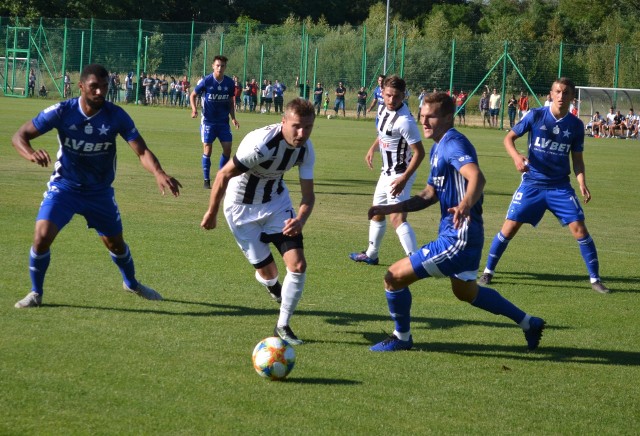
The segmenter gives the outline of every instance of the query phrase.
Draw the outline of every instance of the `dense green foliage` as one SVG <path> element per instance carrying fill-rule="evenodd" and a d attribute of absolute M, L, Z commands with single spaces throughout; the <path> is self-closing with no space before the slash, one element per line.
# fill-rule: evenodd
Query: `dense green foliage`
<path fill-rule="evenodd" d="M 436 1 L 392 0 L 390 4 L 393 17 L 425 31 L 428 21 L 437 13 L 443 14 L 448 26 L 456 35 L 469 33 L 476 35 L 490 33 L 501 39 L 533 41 L 567 42 L 580 44 L 597 43 L 623 43 L 638 40 L 640 9 L 640 0 L 489 0 L 448 0 Z M 291 17 L 305 18 L 330 25 L 360 25 L 366 21 L 374 7 L 387 7 L 384 0 L 283 0 L 276 3 L 269 0 L 193 0 L 186 2 L 175 0 L 159 0 L 152 3 L 128 0 L 97 0 L 92 2 L 51 0 L 0 0 L 0 16 L 17 16 L 37 21 L 41 17 L 57 18 L 136 19 L 155 21 L 191 21 L 229 23 L 248 18 L 264 24 L 281 24 Z"/>
<path fill-rule="evenodd" d="M 220 228 L 206 233 L 198 227 L 210 193 L 202 189 L 198 121 L 190 118 L 188 110 L 126 106 L 166 170 L 185 185 L 178 199 L 159 194 L 153 180 L 126 145 L 120 141 L 116 195 L 140 280 L 162 292 L 165 302 L 149 302 L 122 292 L 119 273 L 93 231 L 78 216 L 61 232 L 52 249 L 52 260 L 45 286 L 45 306 L 29 311 L 12 307 L 29 289 L 28 258 L 35 215 L 50 172 L 24 160 L 12 149 L 9 139 L 19 125 L 45 107 L 45 101 L 0 98 L 0 258 L 0 393 L 0 434 L 108 435 L 115 434 L 186 435 L 212 434 L 393 435 L 444 434 L 637 434 L 640 368 L 639 234 L 636 229 L 640 200 L 634 176 L 640 164 L 639 142 L 588 138 L 585 150 L 587 181 L 594 199 L 585 208 L 588 227 L 599 249 L 602 275 L 614 293 L 603 296 L 592 291 L 576 242 L 549 214 L 536 229 L 524 226 L 503 257 L 493 286 L 522 308 L 546 319 L 548 326 L 538 352 L 527 353 L 522 332 L 512 323 L 455 300 L 447 280 L 424 279 L 412 287 L 415 350 L 388 355 L 372 354 L 367 348 L 392 328 L 381 284 L 386 267 L 403 254 L 395 234 L 390 228 L 382 246 L 381 266 L 371 267 L 351 263 L 346 254 L 364 248 L 367 238 L 367 213 L 378 172 L 367 170 L 363 157 L 374 136 L 372 120 L 318 119 L 312 137 L 316 150 L 316 207 L 305 228 L 305 249 L 309 265 L 305 293 L 291 324 L 306 343 L 296 348 L 297 365 L 285 383 L 269 382 L 255 375 L 250 356 L 255 343 L 271 334 L 278 310 L 259 284 L 221 217 Z M 484 209 L 486 239 L 490 239 L 499 228 L 519 177 L 502 145 L 503 131 L 467 127 L 464 131 L 475 145 L 487 180 Z M 409 216 L 420 242 L 431 240 L 438 230 L 438 209 L 433 207 Z M 279 120 L 276 116 L 240 113 L 241 131 L 234 131 L 234 147 L 249 130 Z M 57 142 L 53 132 L 34 142 L 55 156 Z M 300 196 L 294 173 L 286 178 L 295 200 Z M 423 162 L 414 189 L 424 183 L 428 166 Z"/>

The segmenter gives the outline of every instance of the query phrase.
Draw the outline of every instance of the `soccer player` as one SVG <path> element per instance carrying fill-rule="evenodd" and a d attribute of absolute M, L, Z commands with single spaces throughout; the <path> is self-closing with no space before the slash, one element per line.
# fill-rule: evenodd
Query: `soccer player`
<path fill-rule="evenodd" d="M 228 59 L 224 56 L 216 55 L 212 63 L 213 72 L 196 85 L 190 95 L 190 103 L 192 111 L 192 118 L 197 117 L 196 97 L 203 94 L 202 103 L 202 114 L 200 130 L 203 145 L 202 166 L 204 181 L 204 189 L 211 189 L 210 176 L 212 144 L 218 137 L 222 148 L 222 154 L 219 161 L 219 168 L 223 167 L 231 157 L 232 135 L 229 125 L 229 116 L 237 130 L 240 126 L 236 119 L 234 98 L 235 90 L 235 82 L 229 77 L 224 75 Z"/>
<path fill-rule="evenodd" d="M 410 314 L 412 298 L 409 286 L 418 280 L 429 277 L 449 277 L 454 295 L 459 299 L 491 313 L 508 317 L 523 328 L 528 347 L 532 350 L 538 347 L 545 324 L 542 319 L 530 316 L 504 298 L 494 289 L 477 285 L 476 279 L 484 241 L 482 211 L 484 176 L 479 167 L 475 149 L 466 137 L 453 128 L 455 108 L 454 100 L 446 93 L 441 92 L 427 95 L 421 109 L 419 122 L 422 126 L 424 137 L 434 141 L 430 154 L 431 170 L 426 187 L 421 193 L 399 203 L 372 206 L 368 213 L 369 217 L 394 213 L 419 211 L 439 202 L 441 217 L 438 238 L 424 246 L 416 252 L 394 263 L 383 277 L 389 311 L 395 323 L 395 330 L 391 336 L 370 348 L 373 351 L 383 352 L 407 350 L 413 347 L 413 340 L 410 328 Z"/>
<path fill-rule="evenodd" d="M 294 345 L 303 343 L 290 328 L 290 320 L 302 295 L 306 276 L 306 260 L 304 255 L 302 230 L 312 211 L 315 201 L 313 175 L 315 156 L 313 145 L 309 139 L 315 120 L 314 106 L 310 101 L 297 97 L 286 105 L 281 123 L 268 126 L 249 132 L 240 144 L 232 160 L 217 172 L 211 191 L 209 205 L 200 226 L 208 230 L 217 227 L 217 213 L 224 196 L 224 214 L 238 245 L 254 268 L 257 281 L 266 287 L 274 300 L 281 303 L 279 316 L 274 334 Z M 283 179 L 283 174 L 297 165 L 302 196 L 297 214 L 293 208 L 288 189 Z M 279 282 L 278 270 L 270 249 L 270 242 L 278 249 L 286 266 L 287 272 L 281 286 Z"/>
<path fill-rule="evenodd" d="M 556 79 L 551 88 L 552 101 L 551 106 L 533 109 L 507 134 L 504 140 L 505 148 L 513 160 L 517 170 L 522 173 L 522 182 L 514 194 L 503 226 L 493 239 L 484 272 L 478 283 L 485 285 L 491 283 L 498 263 L 509 243 L 517 233 L 524 222 L 536 226 L 540 221 L 547 209 L 556 216 L 563 226 L 568 226 L 578 245 L 589 274 L 593 291 L 605 294 L 611 291 L 602 283 L 599 273 L 599 262 L 595 244 L 585 225 L 584 214 L 580 201 L 570 183 L 571 162 L 585 204 L 591 200 L 591 194 L 586 184 L 585 167 L 583 159 L 584 137 L 584 126 L 581 120 L 569 112 L 569 107 L 575 94 L 575 85 L 569 78 Z M 515 145 L 515 140 L 528 132 L 528 158 L 519 153 Z"/>
<path fill-rule="evenodd" d="M 384 99 L 382 95 L 382 91 L 383 85 L 386 75 L 382 74 L 378 76 L 377 82 L 377 86 L 373 92 L 372 96 L 372 100 L 368 111 L 371 112 L 376 109 L 376 114 L 384 105 Z M 377 117 L 376 122 L 377 124 Z"/>
<path fill-rule="evenodd" d="M 38 307 L 42 302 L 45 275 L 50 262 L 50 247 L 58 234 L 76 213 L 84 216 L 89 228 L 94 228 L 109 251 L 112 259 L 122 273 L 124 289 L 149 300 L 162 300 L 161 294 L 142 284 L 136 279 L 133 259 L 128 246 L 123 239 L 121 218 L 111 184 L 115 178 L 116 158 L 116 138 L 119 134 L 127 141 L 140 160 L 142 166 L 154 175 L 158 186 L 163 194 L 167 189 L 175 196 L 179 195 L 180 182 L 164 172 L 158 160 L 148 147 L 129 116 L 123 109 L 105 100 L 108 90 L 108 72 L 102 65 L 90 64 L 82 70 L 79 83 L 80 97 L 61 102 L 46 109 L 20 127 L 12 139 L 13 145 L 22 157 L 43 167 L 47 167 L 52 161 L 46 149 L 32 149 L 30 141 L 53 129 L 57 129 L 59 145 L 58 156 L 36 219 L 33 245 L 30 251 L 30 262 L 29 266 L 32 290 L 26 297 L 16 303 L 17 308 Z"/>
<path fill-rule="evenodd" d="M 408 107 L 403 102 L 406 85 L 402 78 L 394 75 L 385 79 L 383 89 L 384 107 L 379 111 L 378 136 L 366 154 L 365 161 L 369 168 L 373 169 L 372 162 L 375 151 L 379 148 L 383 163 L 381 172 L 373 198 L 373 205 L 381 205 L 398 203 L 409 198 L 416 176 L 415 172 L 425 156 L 419 129 Z M 379 251 L 386 229 L 386 218 L 383 214 L 370 217 L 369 230 L 369 245 L 365 251 L 352 253 L 348 256 L 354 261 L 374 265 L 379 263 Z M 395 229 L 405 253 L 409 255 L 418 249 L 415 233 L 407 220 L 407 214 L 401 211 L 390 214 L 390 220 Z"/>

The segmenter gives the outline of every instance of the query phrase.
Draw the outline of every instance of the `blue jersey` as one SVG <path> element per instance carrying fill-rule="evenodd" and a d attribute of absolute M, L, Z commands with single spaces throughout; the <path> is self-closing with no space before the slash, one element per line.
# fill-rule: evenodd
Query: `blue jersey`
<path fill-rule="evenodd" d="M 373 98 L 376 99 L 379 105 L 383 105 L 384 103 L 384 99 L 382 94 L 382 90 L 380 86 L 378 86 L 373 92 Z"/>
<path fill-rule="evenodd" d="M 533 108 L 512 130 L 519 137 L 528 131 L 528 149 L 529 171 L 523 174 L 523 182 L 540 187 L 553 187 L 570 183 L 569 177 L 571 168 L 569 156 L 571 152 L 582 152 L 584 147 L 584 124 L 580 119 L 570 113 L 560 119 L 556 119 L 551 112 L 550 107 Z"/>
<path fill-rule="evenodd" d="M 470 209 L 470 222 L 466 222 L 458 229 L 454 229 L 453 214 L 449 213 L 448 209 L 458 205 L 462 200 L 467 190 L 467 181 L 459 172 L 461 167 L 470 163 L 479 164 L 475 148 L 465 136 L 453 128 L 448 130 L 438 143 L 434 144 L 430 153 L 430 161 L 431 169 L 428 184 L 434 187 L 439 198 L 441 217 L 439 236 L 455 238 L 462 241 L 470 246 L 482 245 L 484 240 L 483 229 L 482 209 L 483 197 Z"/>
<path fill-rule="evenodd" d="M 82 190 L 100 190 L 110 187 L 115 177 L 116 167 L 116 137 L 120 134 L 127 142 L 137 139 L 140 135 L 129 115 L 122 108 L 106 101 L 101 110 L 91 117 L 87 117 L 82 111 L 77 97 L 54 105 L 44 110 L 32 120 L 37 131 L 43 134 L 55 128 L 58 132 L 59 149 L 53 173 L 50 181 L 67 188 Z"/>
<path fill-rule="evenodd" d="M 223 124 L 228 125 L 229 121 L 230 105 L 232 104 L 235 90 L 235 83 L 229 76 L 223 76 L 222 81 L 216 80 L 213 74 L 209 74 L 194 87 L 194 92 L 199 95 L 204 94 L 202 100 L 202 119 L 203 123 L 214 124 Z"/>

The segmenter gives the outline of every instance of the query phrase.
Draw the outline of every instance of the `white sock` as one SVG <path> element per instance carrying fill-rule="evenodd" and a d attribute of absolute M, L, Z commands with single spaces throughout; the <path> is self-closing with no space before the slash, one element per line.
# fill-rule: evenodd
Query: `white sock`
<path fill-rule="evenodd" d="M 408 222 L 404 222 L 395 230 L 399 238 L 401 244 L 405 252 L 408 256 L 417 251 L 419 247 L 418 246 L 415 234 L 411 226 Z"/>
<path fill-rule="evenodd" d="M 256 280 L 261 284 L 266 287 L 272 286 L 276 284 L 278 280 L 278 276 L 270 280 L 262 278 L 262 277 L 256 269 L 255 276 Z"/>
<path fill-rule="evenodd" d="M 489 274 L 493 276 L 495 273 L 494 271 L 489 269 L 485 267 L 484 272 L 482 273 L 487 274 Z"/>
<path fill-rule="evenodd" d="M 383 238 L 386 231 L 386 220 L 379 221 L 370 220 L 369 237 L 369 243 L 368 247 L 366 251 L 367 256 L 373 259 L 377 259 L 381 243 Z"/>
<path fill-rule="evenodd" d="M 295 273 L 288 270 L 282 284 L 282 300 L 280 308 L 280 312 L 277 324 L 278 327 L 283 327 L 289 325 L 289 321 L 295 310 L 302 296 L 304 285 L 306 278 L 306 272 L 302 273 Z"/>
<path fill-rule="evenodd" d="M 411 332 L 410 331 L 401 333 L 396 330 L 394 330 L 393 334 L 398 338 L 403 341 L 407 341 L 409 340 L 411 336 Z"/>
<path fill-rule="evenodd" d="M 531 318 L 532 317 L 528 314 L 526 314 L 524 318 L 519 324 L 519 325 L 524 331 L 528 331 L 530 327 L 530 323 L 529 322 Z"/>

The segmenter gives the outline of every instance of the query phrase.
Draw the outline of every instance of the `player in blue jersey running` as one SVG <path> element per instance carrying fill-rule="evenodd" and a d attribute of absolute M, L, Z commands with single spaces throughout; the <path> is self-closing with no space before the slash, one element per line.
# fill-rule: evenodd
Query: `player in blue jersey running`
<path fill-rule="evenodd" d="M 611 291 L 603 284 L 599 275 L 599 263 L 595 244 L 585 225 L 584 214 L 580 201 L 570 183 L 571 162 L 585 204 L 591 200 L 591 194 L 586 184 L 585 167 L 583 159 L 584 137 L 584 126 L 581 120 L 568 111 L 575 94 L 575 85 L 569 78 L 559 78 L 552 85 L 550 95 L 552 99 L 551 105 L 531 110 L 505 137 L 504 144 L 518 171 L 522 173 L 522 182 L 514 194 L 503 227 L 493 239 L 484 273 L 479 280 L 480 284 L 491 284 L 497 264 L 512 238 L 516 235 L 522 224 L 527 223 L 536 226 L 541 220 L 546 210 L 550 210 L 558 219 L 563 226 L 568 226 L 577 242 L 589 274 L 592 288 L 596 292 L 607 294 Z M 528 132 L 528 158 L 515 148 L 515 140 Z"/>
<path fill-rule="evenodd" d="M 374 206 L 369 209 L 368 216 L 419 211 L 439 202 L 441 218 L 437 239 L 421 247 L 417 252 L 394 263 L 388 270 L 384 278 L 388 308 L 395 325 L 393 334 L 381 342 L 371 347 L 372 351 L 385 352 L 412 349 L 413 343 L 410 327 L 410 314 L 412 299 L 409 285 L 421 279 L 429 277 L 449 277 L 454 295 L 459 299 L 491 313 L 508 317 L 523 328 L 528 347 L 531 351 L 538 347 L 545 325 L 542 319 L 528 315 L 493 289 L 477 285 L 476 280 L 484 241 L 482 212 L 483 192 L 485 178 L 479 167 L 475 149 L 466 137 L 453 128 L 454 123 L 455 103 L 447 93 L 434 93 L 426 96 L 421 108 L 419 121 L 425 138 L 435 141 L 430 153 L 431 171 L 425 189 L 419 194 L 400 203 Z"/>
<path fill-rule="evenodd" d="M 212 145 L 216 138 L 220 141 L 222 152 L 219 163 L 219 168 L 223 167 L 229 160 L 231 156 L 232 140 L 232 135 L 229 124 L 229 116 L 236 129 L 240 127 L 235 115 L 235 104 L 234 100 L 235 86 L 234 80 L 224 74 L 228 59 L 224 56 L 216 55 L 212 63 L 213 72 L 198 83 L 190 95 L 190 103 L 192 110 L 192 118 L 197 118 L 196 97 L 202 95 L 202 116 L 200 129 L 203 146 L 202 165 L 204 180 L 204 188 L 210 189 L 210 176 Z"/>
<path fill-rule="evenodd" d="M 132 257 L 128 246 L 123 239 L 123 228 L 112 185 L 116 170 L 116 138 L 119 134 L 127 141 L 140 160 L 142 166 L 154 175 L 158 186 L 163 194 L 167 189 L 175 196 L 179 195 L 180 182 L 164 172 L 158 160 L 148 147 L 129 116 L 122 108 L 104 100 L 108 91 L 108 72 L 102 65 L 90 64 L 82 70 L 79 83 L 80 97 L 67 100 L 47 108 L 31 120 L 22 125 L 12 138 L 13 145 L 22 157 L 43 167 L 48 167 L 52 159 L 46 150 L 32 148 L 32 140 L 53 129 L 58 131 L 59 148 L 56 161 L 36 220 L 33 245 L 30 251 L 30 262 L 29 266 L 32 290 L 26 297 L 16 303 L 17 308 L 37 307 L 42 303 L 43 287 L 46 272 L 50 262 L 50 247 L 58 234 L 75 214 L 85 216 L 88 227 L 94 228 L 109 251 L 112 259 L 122 273 L 124 289 L 149 300 L 162 300 L 161 294 L 137 281 Z"/>

